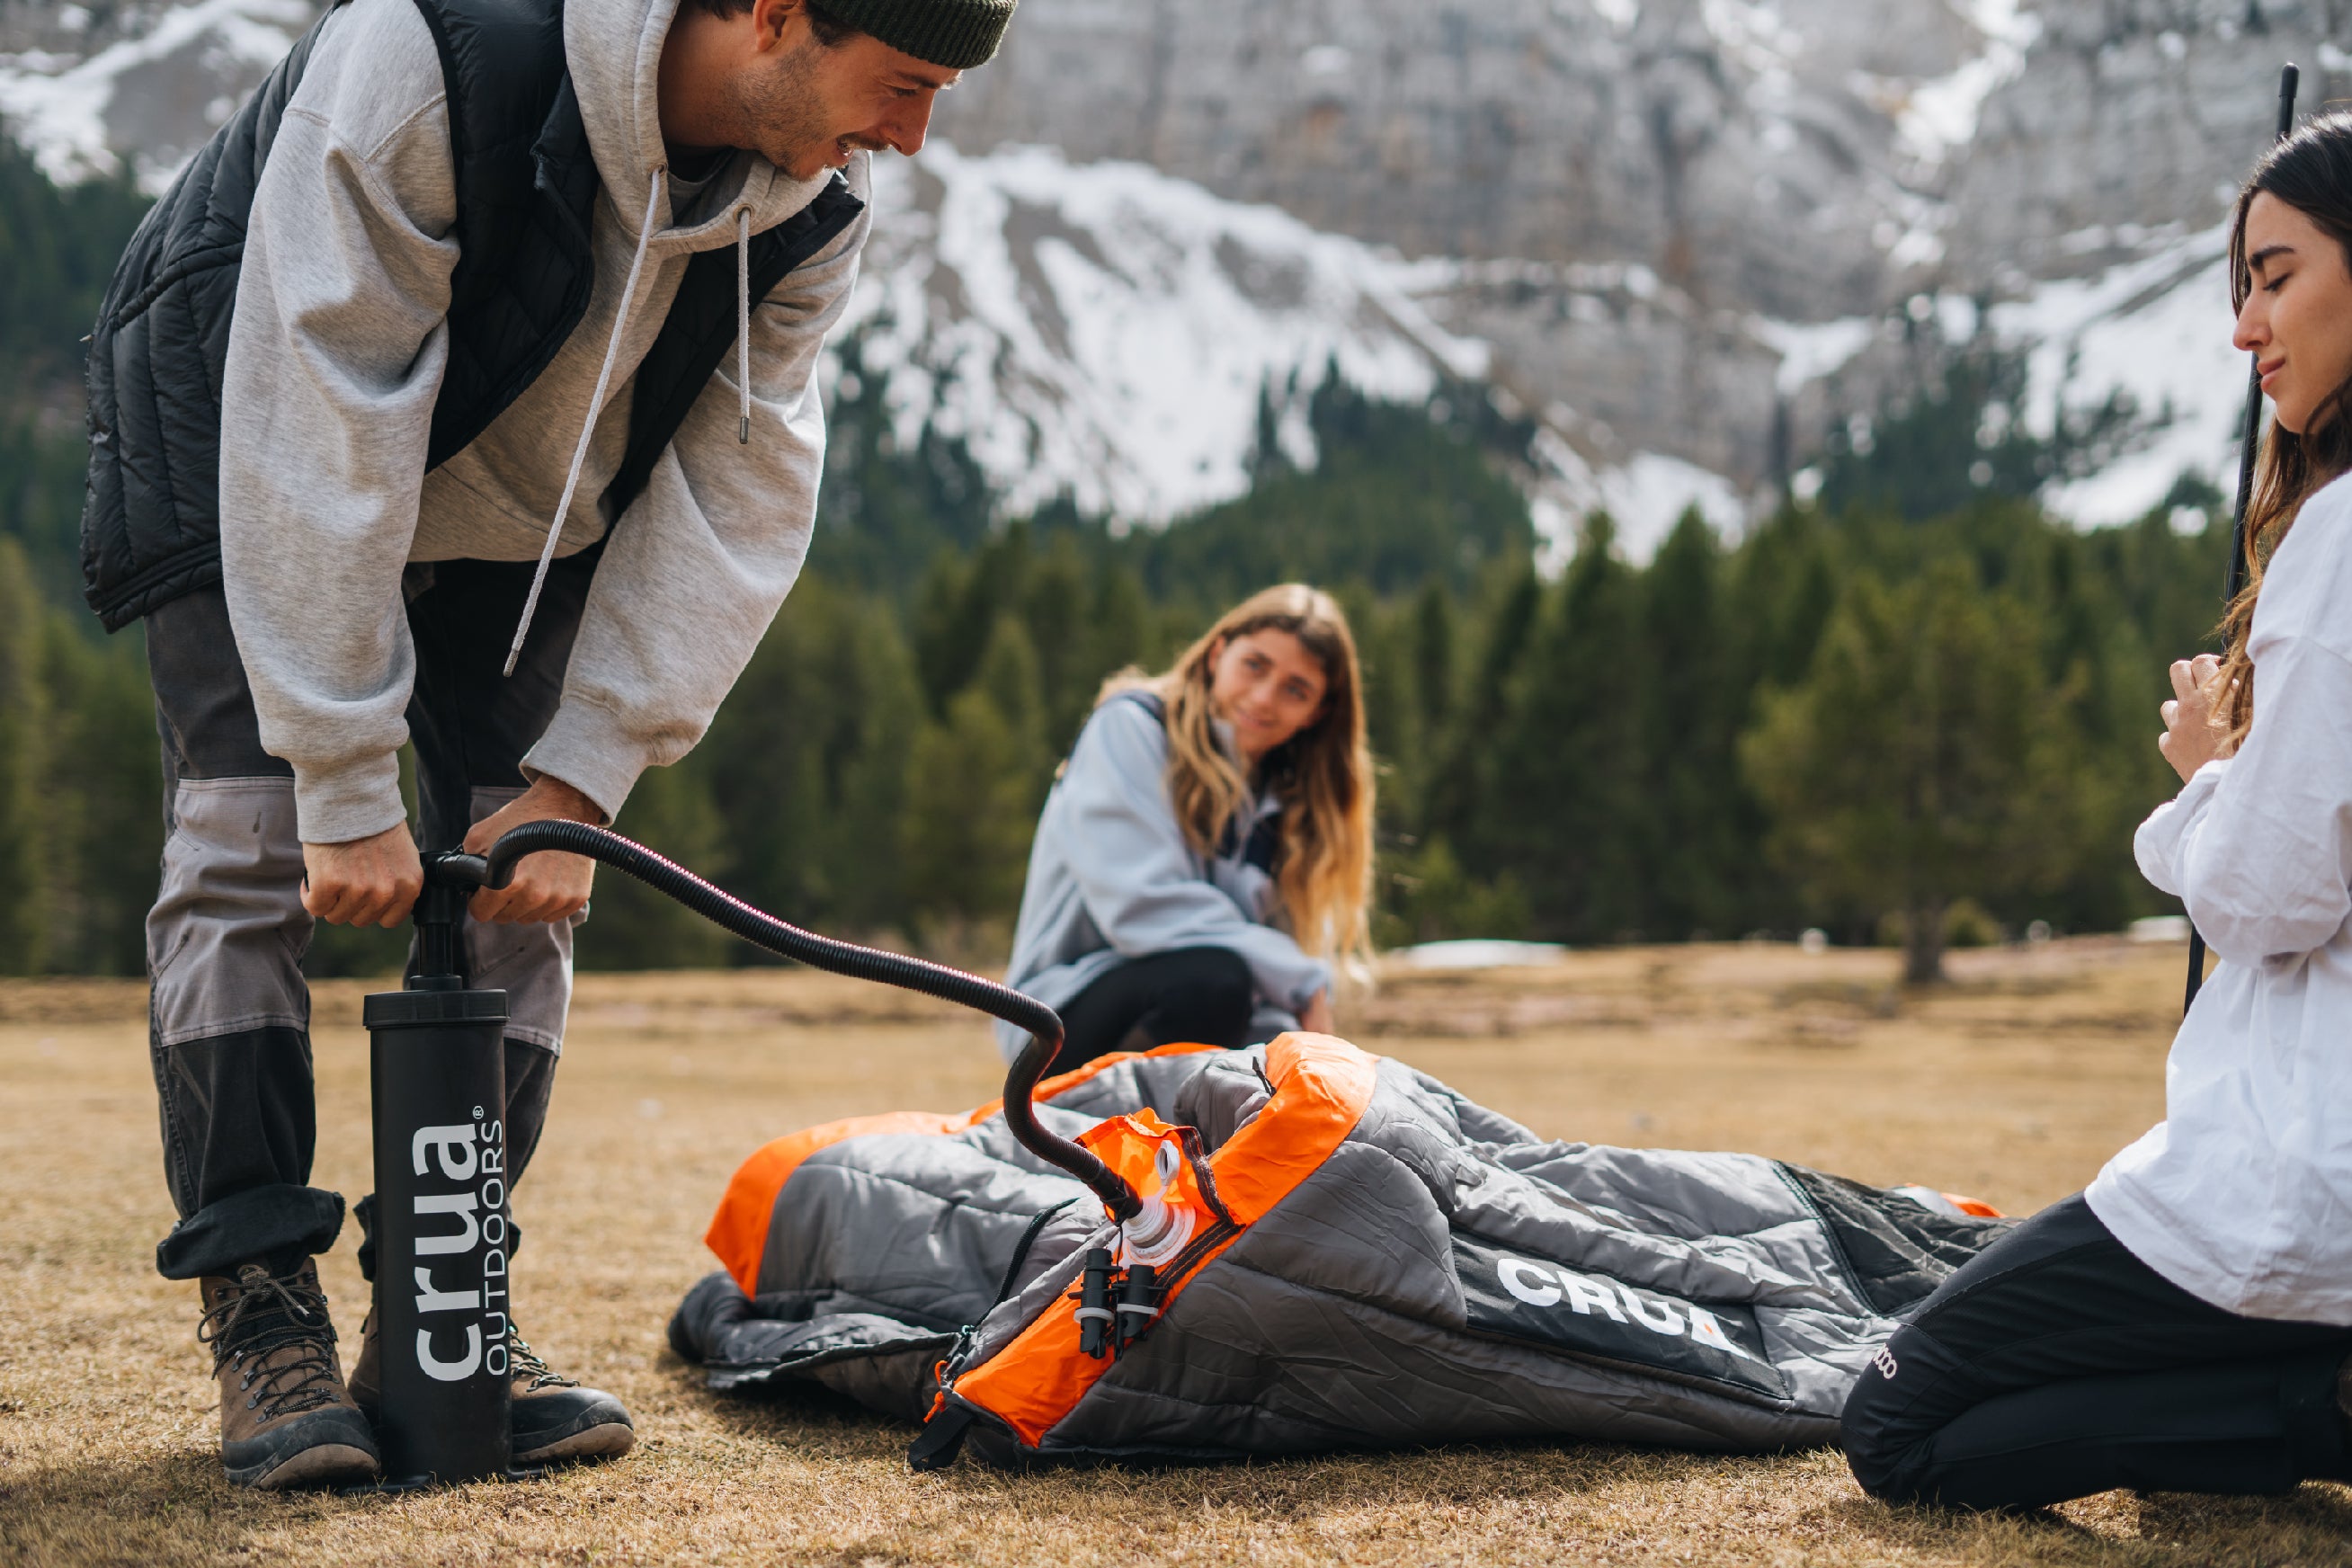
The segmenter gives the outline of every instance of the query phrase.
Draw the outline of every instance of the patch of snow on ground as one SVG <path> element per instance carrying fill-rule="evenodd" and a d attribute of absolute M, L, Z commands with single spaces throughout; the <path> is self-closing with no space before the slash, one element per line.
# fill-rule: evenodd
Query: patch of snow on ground
<path fill-rule="evenodd" d="M 2031 345 L 2025 416 L 2030 429 L 2047 434 L 2061 408 L 2095 408 L 2116 388 L 2130 393 L 2144 416 L 2166 419 L 2147 444 L 2085 479 L 2051 486 L 2042 499 L 2053 512 L 2084 527 L 2133 521 L 2158 503 L 2184 470 L 2210 479 L 2226 494 L 2232 494 L 2249 361 L 2230 344 L 2232 323 L 2227 280 L 2226 230 L 2216 227 L 2087 279 L 2045 283 L 2023 300 L 1993 307 L 1990 324 L 2002 341 Z"/>
<path fill-rule="evenodd" d="M 273 66 L 314 18 L 305 0 L 194 0 L 163 15 L 152 31 L 138 38 L 125 39 L 80 62 L 37 54 L 0 57 L 0 115 L 52 181 L 61 184 L 114 174 L 121 166 L 108 136 L 107 119 L 121 76 L 134 68 L 162 62 L 186 52 L 218 48 L 233 60 L 258 69 Z M 157 195 L 177 170 L 141 171 Z"/>
<path fill-rule="evenodd" d="M 906 166 L 878 163 L 876 259 L 865 268 L 845 327 L 859 330 L 866 364 L 888 374 L 899 437 L 911 440 L 926 424 L 962 438 L 1014 512 L 1066 494 L 1087 510 L 1151 523 L 1244 492 L 1262 387 L 1302 398 L 1334 363 L 1347 381 L 1377 396 L 1415 402 L 1431 395 L 1443 374 L 1475 378 L 1486 373 L 1486 346 L 1445 332 L 1409 297 L 1398 260 L 1357 241 L 1320 233 L 1274 208 L 1224 202 L 1198 186 L 1129 163 L 1071 165 L 1055 150 L 1019 146 L 972 158 L 935 139 L 917 164 L 938 186 L 936 221 L 907 227 L 900 219 L 927 195 Z"/>
<path fill-rule="evenodd" d="M 1540 473 L 1529 508 L 1538 542 L 1536 566 L 1545 577 L 1556 577 L 1575 555 L 1585 518 L 1594 510 L 1607 510 L 1612 523 L 1616 554 L 1633 563 L 1646 564 L 1685 511 L 1694 507 L 1721 538 L 1736 541 L 1745 530 L 1750 509 L 1735 485 L 1721 475 L 1671 456 L 1643 452 L 1611 468 L 1595 468 L 1549 426 L 1538 432 L 1531 452 Z"/>
<path fill-rule="evenodd" d="M 1874 318 L 1851 317 L 1818 323 L 1790 323 L 1756 316 L 1748 323 L 1750 334 L 1782 355 L 1775 387 L 1784 396 L 1792 395 L 1807 384 L 1838 372 L 1870 344 L 1878 327 Z"/>
<path fill-rule="evenodd" d="M 1246 491 L 1262 389 L 1272 389 L 1284 450 L 1302 464 L 1315 458 L 1303 404 L 1333 363 L 1346 382 L 1377 397 L 1418 403 L 1446 377 L 1480 381 L 1488 373 L 1488 345 L 1445 331 L 1417 301 L 1454 264 L 1413 263 L 1353 239 L 1319 232 L 1273 207 L 1237 204 L 1138 163 L 1071 164 L 1057 150 L 1019 146 L 971 157 L 935 139 L 911 165 L 877 160 L 876 235 L 843 331 L 856 332 L 865 365 L 887 377 L 895 438 L 907 445 L 927 426 L 962 439 L 1013 515 L 1066 495 L 1086 511 L 1152 525 Z M 1626 554 L 1643 559 L 1691 503 L 1724 531 L 1736 533 L 1746 515 L 1729 481 L 1676 458 L 1641 453 L 1621 467 L 1595 471 L 1556 437 L 1544 445 L 1549 475 L 1535 510 L 1549 542 L 1571 545 L 1575 521 L 1592 506 L 1612 510 Z"/>
<path fill-rule="evenodd" d="M 1987 41 L 1984 50 L 1945 76 L 1915 86 L 1896 117 L 1898 140 L 1904 151 L 1926 164 L 1940 164 L 1951 152 L 1965 148 L 1973 139 L 1981 106 L 1994 90 L 2018 76 L 2024 67 L 2026 53 L 2042 31 L 2041 16 L 2020 9 L 2016 0 L 1975 0 L 1971 16 Z"/>
<path fill-rule="evenodd" d="M 1556 963 L 1568 950 L 1559 944 L 1487 939 L 1461 939 L 1420 943 L 1399 950 L 1397 954 L 1410 968 L 1454 971 L 1517 967 L 1543 967 Z"/>
<path fill-rule="evenodd" d="M 2122 237 L 2099 230 L 2100 246 L 2139 240 L 2145 253 L 2090 278 L 2046 282 L 1983 313 L 1964 295 L 1921 296 L 1912 312 L 1955 346 L 1969 341 L 1981 326 L 1996 342 L 2026 353 L 2027 389 L 2017 417 L 2036 436 L 2051 435 L 2061 413 L 2095 410 L 2116 390 L 2128 395 L 2153 427 L 2137 447 L 2095 474 L 2045 487 L 2040 499 L 2053 513 L 2084 528 L 2134 521 L 2160 502 L 2183 473 L 2196 474 L 2232 495 L 2248 361 L 2231 346 L 2225 228 L 2215 227 L 2183 238 L 2153 230 Z M 1836 372 L 1868 346 L 1878 323 L 1860 317 L 1807 325 L 1755 319 L 1748 323 L 1751 334 L 1783 356 L 1776 383 L 1784 396 Z"/>
<path fill-rule="evenodd" d="M 1619 468 L 1604 470 L 1597 477 L 1601 501 L 1615 522 L 1620 550 L 1630 560 L 1647 563 L 1685 511 L 1695 507 L 1721 537 L 1736 540 L 1745 524 L 1748 508 L 1737 489 L 1724 477 L 1684 460 L 1662 454 L 1642 453 Z"/>

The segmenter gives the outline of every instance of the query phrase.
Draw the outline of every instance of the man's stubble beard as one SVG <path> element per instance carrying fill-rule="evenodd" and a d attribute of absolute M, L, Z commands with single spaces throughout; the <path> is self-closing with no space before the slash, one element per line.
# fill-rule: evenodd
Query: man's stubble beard
<path fill-rule="evenodd" d="M 741 119 L 747 142 L 789 176 L 799 180 L 811 177 L 830 163 L 838 134 L 829 132 L 824 122 L 822 96 L 818 89 L 824 46 L 811 38 L 765 71 L 736 78 L 732 90 L 735 110 Z"/>

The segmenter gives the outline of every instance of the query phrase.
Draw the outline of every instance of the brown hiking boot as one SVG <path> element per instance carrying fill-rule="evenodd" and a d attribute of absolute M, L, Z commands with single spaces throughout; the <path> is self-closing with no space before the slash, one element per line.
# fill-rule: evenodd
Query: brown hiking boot
<path fill-rule="evenodd" d="M 373 1300 L 362 1322 L 361 1344 L 346 1384 L 355 1404 L 372 1422 L 375 1421 L 381 1402 L 381 1368 L 378 1313 Z"/>
<path fill-rule="evenodd" d="M 223 1465 L 231 1483 L 266 1489 L 362 1481 L 376 1476 L 381 1460 L 370 1426 L 343 1386 L 336 1359 L 335 1338 L 313 1262 L 306 1258 L 295 1271 L 275 1276 L 259 1261 L 239 1265 L 232 1278 L 206 1277 L 199 1283 L 205 1310 L 198 1329 L 198 1342 L 211 1345 L 221 1397 Z"/>
<path fill-rule="evenodd" d="M 554 1372 L 510 1327 L 507 1341 L 511 1377 L 510 1394 L 511 1463 L 520 1468 L 568 1461 L 617 1458 L 634 1447 L 633 1422 L 624 1405 L 613 1394 L 585 1387 Z M 380 1356 L 377 1313 L 372 1308 L 363 1324 L 362 1343 L 350 1383 L 352 1395 L 372 1416 L 380 1403 Z"/>
<path fill-rule="evenodd" d="M 519 1467 L 569 1461 L 612 1459 L 626 1455 L 635 1445 L 633 1420 L 615 1395 L 583 1385 L 554 1372 L 510 1327 L 507 1342 L 513 1378 L 511 1415 L 512 1462 Z"/>

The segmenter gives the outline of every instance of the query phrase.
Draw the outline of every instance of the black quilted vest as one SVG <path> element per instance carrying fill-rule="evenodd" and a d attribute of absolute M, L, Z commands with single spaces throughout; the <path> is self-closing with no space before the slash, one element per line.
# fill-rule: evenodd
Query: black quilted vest
<path fill-rule="evenodd" d="M 185 593 L 219 582 L 218 455 L 223 377 L 247 217 L 274 136 L 320 35 L 315 26 L 187 168 L 142 222 L 118 267 L 91 340 L 88 365 L 90 459 L 81 544 L 86 598 L 111 631 Z M 432 417 L 427 465 L 436 468 L 472 441 L 541 374 L 584 314 L 592 287 L 591 220 L 601 185 L 564 57 L 561 0 L 415 0 L 438 45 L 448 103 L 461 255 L 452 279 L 447 369 Z M 607 517 L 621 516 L 736 337 L 736 257 L 731 247 L 693 257 L 661 332 L 636 369 L 625 459 L 603 498 Z M 751 240 L 751 287 L 756 300 L 844 231 L 862 205 L 837 178 L 804 210 Z"/>

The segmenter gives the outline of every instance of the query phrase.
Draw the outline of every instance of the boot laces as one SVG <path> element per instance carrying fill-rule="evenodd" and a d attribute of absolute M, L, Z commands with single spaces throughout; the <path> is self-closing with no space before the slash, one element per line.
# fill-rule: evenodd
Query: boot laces
<path fill-rule="evenodd" d="M 530 1381 L 525 1392 L 534 1392 L 546 1387 L 579 1387 L 577 1381 L 558 1373 L 521 1339 L 510 1326 L 507 1340 L 512 1376 L 519 1379 L 528 1375 Z"/>
<path fill-rule="evenodd" d="M 267 1420 L 338 1403 L 339 1371 L 333 1351 L 335 1334 L 328 1317 L 324 1290 L 304 1270 L 275 1277 L 260 1263 L 247 1263 L 236 1270 L 235 1288 L 205 1311 L 197 1328 L 198 1342 L 212 1347 L 214 1376 L 232 1362 L 246 1371 L 239 1385 L 252 1395 L 247 1404 Z"/>

